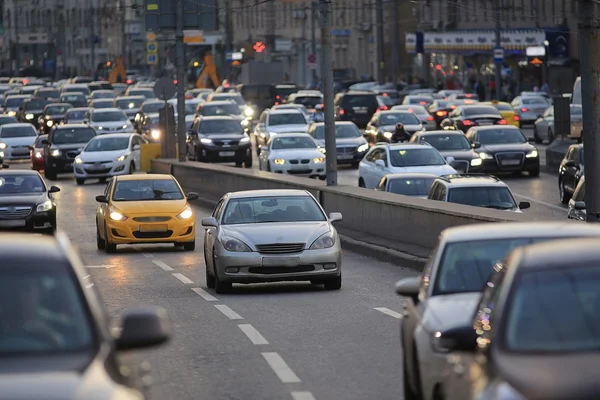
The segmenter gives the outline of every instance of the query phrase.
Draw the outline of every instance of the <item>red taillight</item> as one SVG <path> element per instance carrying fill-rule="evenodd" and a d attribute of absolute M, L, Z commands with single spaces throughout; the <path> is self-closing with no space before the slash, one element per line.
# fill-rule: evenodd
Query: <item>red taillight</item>
<path fill-rule="evenodd" d="M 426 105 L 427 103 L 424 101 L 420 101 L 421 106 L 422 105 Z"/>
<path fill-rule="evenodd" d="M 22 83 L 24 84 L 22 85 L 28 85 L 26 84 L 30 81 L 27 79 L 23 79 Z"/>
<path fill-rule="evenodd" d="M 345 113 L 346 112 L 342 109 L 340 109 L 339 113 L 340 115 L 344 115 Z"/>
<path fill-rule="evenodd" d="M 386 97 L 389 95 L 387 93 L 383 93 L 383 96 Z"/>
<path fill-rule="evenodd" d="M 319 105 L 323 108 L 324 108 L 324 104 Z"/>
<path fill-rule="evenodd" d="M 474 124 L 474 122 L 470 120 L 464 120 L 463 123 L 464 126 L 473 126 Z"/>
<path fill-rule="evenodd" d="M 501 125 L 507 125 L 507 120 L 505 119 L 500 119 L 502 120 L 498 121 L 498 124 Z"/>
<path fill-rule="evenodd" d="M 432 121 L 435 119 L 431 116 L 428 116 L 427 119 L 428 121 Z"/>
<path fill-rule="evenodd" d="M 280 103 L 279 102 L 275 102 L 274 106 L 275 105 L 279 105 Z"/>
<path fill-rule="evenodd" d="M 408 111 L 412 113 L 413 111 L 414 113 L 414 109 L 413 108 L 409 108 Z"/>
<path fill-rule="evenodd" d="M 519 121 L 520 119 L 521 118 L 517 115 L 516 114 L 513 118 L 514 121 Z"/>
<path fill-rule="evenodd" d="M 472 96 L 472 94 L 465 94 L 466 99 L 467 98 L 471 98 Z"/>
<path fill-rule="evenodd" d="M 280 96 L 278 95 L 276 95 L 276 99 L 280 99 Z"/>
<path fill-rule="evenodd" d="M 527 112 L 530 110 L 527 108 L 523 107 L 522 109 L 521 107 L 521 112 Z"/>
<path fill-rule="evenodd" d="M 132 82 L 131 78 L 130 80 L 129 78 L 126 82 L 127 84 L 131 84 Z"/>
<path fill-rule="evenodd" d="M 447 112 L 445 111 L 439 111 L 435 113 L 437 114 L 436 115 L 441 117 L 447 115 Z"/>
<path fill-rule="evenodd" d="M 388 107 L 385 105 L 382 106 L 378 108 L 379 111 L 383 111 L 388 110 Z"/>

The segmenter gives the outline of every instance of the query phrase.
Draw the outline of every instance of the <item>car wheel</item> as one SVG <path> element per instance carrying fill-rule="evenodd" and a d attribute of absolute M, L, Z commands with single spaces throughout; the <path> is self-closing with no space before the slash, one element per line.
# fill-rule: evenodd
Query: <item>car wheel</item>
<path fill-rule="evenodd" d="M 97 249 L 100 250 L 105 250 L 106 244 L 105 240 L 100 236 L 100 232 L 99 231 L 98 226 L 96 226 L 96 231 Z"/>
<path fill-rule="evenodd" d="M 129 171 L 130 174 L 134 174 L 136 171 L 135 165 L 133 161 L 132 163 L 131 161 Z"/>
<path fill-rule="evenodd" d="M 105 239 L 104 237 L 105 245 L 105 251 L 108 253 L 115 253 L 117 249 L 117 245 L 109 242 L 108 236 L 106 228 L 105 229 Z"/>
<path fill-rule="evenodd" d="M 195 246 L 196 244 L 195 240 L 191 242 L 187 242 L 183 244 L 183 247 L 185 251 L 193 251 L 195 250 Z"/>
<path fill-rule="evenodd" d="M 559 182 L 559 195 L 561 203 L 566 204 L 568 204 L 570 199 L 570 197 L 566 191 L 564 185 L 562 181 L 562 179 L 560 179 Z"/>
<path fill-rule="evenodd" d="M 77 178 L 76 177 L 76 181 L 77 185 L 84 185 L 85 183 L 85 179 Z"/>
<path fill-rule="evenodd" d="M 540 174 L 540 170 L 538 167 L 537 169 L 531 170 L 528 172 L 530 177 L 538 177 Z"/>
<path fill-rule="evenodd" d="M 338 277 L 334 278 L 331 279 L 324 282 L 324 288 L 327 290 L 340 290 L 342 285 L 342 278 L 341 273 Z"/>
<path fill-rule="evenodd" d="M 221 294 L 229 292 L 232 288 L 232 284 L 230 283 L 224 282 L 220 280 L 218 274 L 218 270 L 214 254 L 214 248 L 213 251 L 213 261 L 214 277 L 213 275 L 214 283 L 214 287 L 215 291 L 217 294 Z"/>
<path fill-rule="evenodd" d="M 535 143 L 540 144 L 543 142 L 539 137 L 537 129 L 537 128 L 534 124 L 533 131 L 533 135 Z"/>
<path fill-rule="evenodd" d="M 358 184 L 359 187 L 365 188 L 365 184 L 363 179 L 361 178 L 360 177 Z"/>
<path fill-rule="evenodd" d="M 246 158 L 244 161 L 244 167 L 247 168 L 252 168 L 253 164 L 253 160 L 252 155 L 250 150 L 247 154 Z"/>
<path fill-rule="evenodd" d="M 554 140 L 554 136 L 553 132 L 549 127 L 548 132 L 548 140 L 547 138 L 548 144 L 551 144 Z"/>
<path fill-rule="evenodd" d="M 354 169 L 358 169 L 359 167 L 359 162 L 354 162 L 356 163 L 352 163 L 351 166 Z"/>
<path fill-rule="evenodd" d="M 236 160 L 235 163 L 235 167 L 240 168 L 243 166 L 243 162 L 245 161 L 241 160 Z"/>
<path fill-rule="evenodd" d="M 205 271 L 205 274 L 206 284 L 209 289 L 214 289 L 215 287 L 215 283 L 214 276 L 210 275 L 208 267 L 208 258 L 206 254 L 206 250 L 204 250 Z"/>
<path fill-rule="evenodd" d="M 50 169 L 45 169 L 44 172 L 45 177 L 48 179 L 53 181 L 57 179 L 57 173 L 54 171 Z"/>

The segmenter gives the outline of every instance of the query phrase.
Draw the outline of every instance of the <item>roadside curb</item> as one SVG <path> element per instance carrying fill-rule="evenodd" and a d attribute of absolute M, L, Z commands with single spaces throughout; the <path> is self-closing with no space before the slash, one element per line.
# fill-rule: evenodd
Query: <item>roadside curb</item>
<path fill-rule="evenodd" d="M 342 244 L 342 250 L 348 250 L 381 261 L 394 264 L 399 267 L 410 269 L 421 272 L 426 262 L 426 259 L 406 253 L 380 246 L 356 240 L 344 235 L 339 234 Z"/>

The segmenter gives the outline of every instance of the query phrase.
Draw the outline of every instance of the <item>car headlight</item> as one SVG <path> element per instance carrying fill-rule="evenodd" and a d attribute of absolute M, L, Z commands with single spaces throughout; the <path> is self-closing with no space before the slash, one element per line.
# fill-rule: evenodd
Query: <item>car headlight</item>
<path fill-rule="evenodd" d="M 122 127 L 122 129 L 126 129 L 130 126 L 128 124 L 124 124 Z"/>
<path fill-rule="evenodd" d="M 83 162 L 83 161 L 80 157 L 76 157 L 74 161 L 77 164 L 82 164 Z"/>
<path fill-rule="evenodd" d="M 46 200 L 46 201 L 38 205 L 36 211 L 39 212 L 46 212 L 51 210 L 53 206 L 52 201 L 50 200 Z"/>
<path fill-rule="evenodd" d="M 490 154 L 482 152 L 478 154 L 481 159 L 491 159 L 493 158 Z"/>
<path fill-rule="evenodd" d="M 157 139 L 160 137 L 160 131 L 158 130 L 152 130 L 151 133 L 152 138 Z"/>
<path fill-rule="evenodd" d="M 312 250 L 324 249 L 333 247 L 335 244 L 335 240 L 333 232 L 327 232 L 319 237 L 318 239 L 313 242 L 309 249 Z"/>
<path fill-rule="evenodd" d="M 319 164 L 324 162 L 326 160 L 322 157 L 318 157 L 320 158 L 314 158 L 313 161 L 314 163 Z"/>
<path fill-rule="evenodd" d="M 384 132 L 383 134 L 385 138 L 390 139 L 392 138 L 393 134 L 392 132 Z"/>
<path fill-rule="evenodd" d="M 115 161 L 120 162 L 125 161 L 126 157 L 127 159 L 127 154 L 124 154 L 115 159 Z"/>
<path fill-rule="evenodd" d="M 109 211 L 109 217 L 111 220 L 118 221 L 124 221 L 128 218 L 126 216 L 112 208 L 110 208 Z"/>
<path fill-rule="evenodd" d="M 61 154 L 61 153 L 60 149 L 55 149 L 51 150 L 51 156 L 56 157 L 60 156 Z"/>
<path fill-rule="evenodd" d="M 0 151 L 0 158 L 4 158 L 4 152 Z"/>
<path fill-rule="evenodd" d="M 50 115 L 46 115 L 45 118 L 45 119 L 49 120 L 50 119 Z"/>
<path fill-rule="evenodd" d="M 252 117 L 254 114 L 254 110 L 252 108 L 248 107 L 246 107 L 244 111 L 245 116 L 248 117 Z"/>
<path fill-rule="evenodd" d="M 364 144 L 360 145 L 357 150 L 359 152 L 366 152 L 369 148 L 368 142 Z"/>
<path fill-rule="evenodd" d="M 53 122 L 52 120 L 48 120 L 46 123 L 46 124 L 48 127 L 52 127 L 53 126 Z"/>
<path fill-rule="evenodd" d="M 245 143 L 250 141 L 250 138 L 247 136 L 243 137 L 240 141 L 240 143 Z"/>
<path fill-rule="evenodd" d="M 98 126 L 97 130 L 98 129 L 99 130 L 103 130 L 103 127 L 102 126 Z"/>
<path fill-rule="evenodd" d="M 283 159 L 275 159 L 274 158 L 273 163 L 277 165 L 281 165 L 285 164 L 285 160 Z"/>
<path fill-rule="evenodd" d="M 9 111 L 8 114 L 10 116 L 16 116 L 16 111 Z"/>
<path fill-rule="evenodd" d="M 5 149 L 7 146 L 5 143 L 0 143 L 0 149 Z"/>
<path fill-rule="evenodd" d="M 533 150 L 525 155 L 527 156 L 525 157 L 530 158 L 537 158 L 538 156 L 538 152 L 537 150 Z"/>
<path fill-rule="evenodd" d="M 212 140 L 208 138 L 201 138 L 200 141 L 201 143 L 208 144 L 212 143 Z"/>
<path fill-rule="evenodd" d="M 183 211 L 176 216 L 179 219 L 185 220 L 190 218 L 193 217 L 193 212 L 190 206 L 188 204 Z"/>
<path fill-rule="evenodd" d="M 480 158 L 475 158 L 477 159 L 472 159 L 470 163 L 471 166 L 478 166 L 482 165 L 483 160 Z"/>
<path fill-rule="evenodd" d="M 223 236 L 221 239 L 221 242 L 225 250 L 232 252 L 252 252 L 252 250 L 244 243 L 241 240 L 227 236 Z"/>
<path fill-rule="evenodd" d="M 31 120 L 34 119 L 34 115 L 32 114 L 26 114 L 25 117 L 27 120 Z"/>

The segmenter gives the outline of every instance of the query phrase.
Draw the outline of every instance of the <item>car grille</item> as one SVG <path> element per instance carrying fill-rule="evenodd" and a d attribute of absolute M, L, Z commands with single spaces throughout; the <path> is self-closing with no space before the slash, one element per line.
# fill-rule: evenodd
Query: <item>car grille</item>
<path fill-rule="evenodd" d="M 72 151 L 68 151 L 65 153 L 68 159 L 70 160 L 74 160 L 77 156 L 79 154 L 78 151 L 74 150 L 70 150 Z"/>
<path fill-rule="evenodd" d="M 106 174 L 110 172 L 111 170 L 111 168 L 106 168 L 102 169 L 85 169 L 85 171 L 86 173 L 91 175 L 96 174 Z"/>
<path fill-rule="evenodd" d="M 0 207 L 0 219 L 21 219 L 27 216 L 31 213 L 32 207 L 24 206 L 12 206 L 8 207 Z"/>
<path fill-rule="evenodd" d="M 169 238 L 173 233 L 172 229 L 167 231 L 151 232 L 146 232 L 134 231 L 133 234 L 134 237 L 140 239 L 150 239 L 165 238 Z"/>
<path fill-rule="evenodd" d="M 516 152 L 502 152 L 495 155 L 496 160 L 500 168 L 505 169 L 519 169 L 522 167 L 524 160 L 524 153 Z"/>
<path fill-rule="evenodd" d="M 337 153 L 340 154 L 345 154 L 352 153 L 356 152 L 357 148 L 358 147 L 338 147 L 337 149 Z"/>
<path fill-rule="evenodd" d="M 308 159 L 304 159 L 300 160 L 289 160 L 290 164 L 294 164 L 296 165 L 300 163 L 303 164 L 307 164 L 311 161 Z"/>
<path fill-rule="evenodd" d="M 305 247 L 305 243 L 280 243 L 276 244 L 266 244 L 256 245 L 257 249 L 258 249 L 259 253 L 266 254 L 281 254 L 298 253 L 303 251 Z"/>
<path fill-rule="evenodd" d="M 314 271 L 315 269 L 314 265 L 305 265 L 307 266 L 287 267 L 250 267 L 248 272 L 254 274 L 264 274 L 262 275 L 276 274 L 297 273 Z"/>
<path fill-rule="evenodd" d="M 214 140 L 213 143 L 218 146 L 228 145 L 232 146 L 234 145 L 238 145 L 239 141 L 240 140 Z"/>
<path fill-rule="evenodd" d="M 156 216 L 152 217 L 134 217 L 133 220 L 137 222 L 149 223 L 156 222 L 163 222 L 168 221 L 172 218 L 168 216 Z"/>

